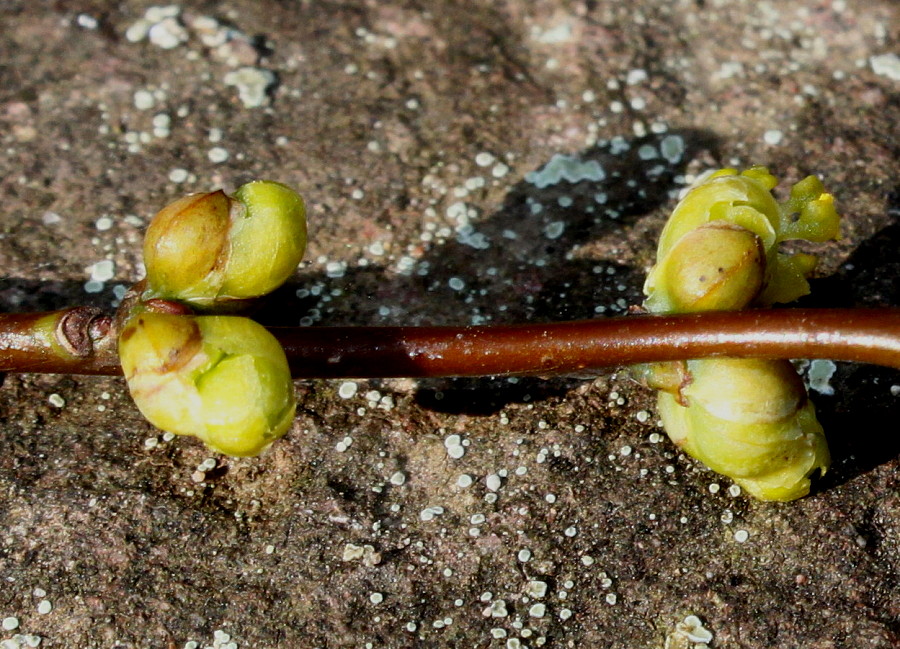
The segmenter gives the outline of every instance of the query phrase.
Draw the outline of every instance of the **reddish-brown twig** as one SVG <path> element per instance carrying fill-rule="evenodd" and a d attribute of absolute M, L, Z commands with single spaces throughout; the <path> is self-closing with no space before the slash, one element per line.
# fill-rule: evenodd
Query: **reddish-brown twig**
<path fill-rule="evenodd" d="M 584 374 L 615 366 L 716 356 L 771 358 L 822 358 L 869 363 L 900 368 L 900 309 L 781 309 L 660 316 L 640 315 L 615 318 L 542 324 L 446 327 L 312 327 L 271 329 L 284 347 L 295 378 L 438 377 L 497 375 L 559 375 Z M 80 308 L 45 314 L 0 314 L 0 372 L 29 372 L 113 375 L 120 373 L 110 319 L 90 310 L 71 315 Z M 52 331 L 56 342 L 33 336 L 35 322 L 42 322 L 41 331 Z M 50 316 L 54 326 L 46 325 Z"/>

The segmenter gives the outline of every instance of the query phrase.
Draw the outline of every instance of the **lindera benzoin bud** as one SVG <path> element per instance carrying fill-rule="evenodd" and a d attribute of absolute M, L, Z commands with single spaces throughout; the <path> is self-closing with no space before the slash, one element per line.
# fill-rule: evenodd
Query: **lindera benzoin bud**
<path fill-rule="evenodd" d="M 832 198 L 814 176 L 794 185 L 789 199 L 779 205 L 770 192 L 778 182 L 764 167 L 754 167 L 740 174 L 731 168 L 718 171 L 693 188 L 675 208 L 661 235 L 656 263 L 645 282 L 645 308 L 656 314 L 739 309 L 790 301 L 809 292 L 807 277 L 815 266 L 815 257 L 803 254 L 784 254 L 778 245 L 789 238 L 822 241 L 838 236 L 839 219 Z M 665 430 L 679 447 L 714 470 L 730 477 L 758 499 L 788 501 L 808 494 L 811 474 L 818 470 L 824 473 L 830 464 L 826 439 L 801 381 L 789 361 L 712 359 L 645 366 L 636 371 L 650 386 L 660 390 L 658 403 Z"/>
<path fill-rule="evenodd" d="M 146 298 L 161 298 L 180 301 L 205 310 L 219 310 L 230 301 L 255 298 L 273 291 L 288 279 L 302 259 L 306 244 L 305 206 L 301 197 L 285 185 L 268 181 L 255 181 L 241 186 L 231 198 L 221 191 L 191 195 L 173 202 L 158 213 L 148 227 L 144 244 L 144 260 L 147 271 Z"/>
<path fill-rule="evenodd" d="M 293 387 L 286 357 L 279 343 L 264 327 L 248 319 L 234 316 L 192 315 L 192 308 L 213 314 L 231 310 L 236 301 L 260 297 L 279 287 L 293 272 L 302 258 L 306 242 L 305 206 L 300 195 L 276 182 L 256 181 L 241 186 L 231 198 L 221 191 L 186 196 L 161 210 L 151 222 L 145 238 L 144 255 L 147 277 L 120 309 L 118 351 L 130 392 L 140 410 L 153 425 L 173 433 L 198 437 L 212 449 L 233 456 L 256 456 L 289 429 L 295 409 Z"/>
<path fill-rule="evenodd" d="M 156 427 L 176 434 L 196 436 L 214 450 L 233 456 L 256 456 L 289 429 L 295 410 L 293 385 L 284 352 L 277 340 L 262 326 L 247 318 L 232 316 L 186 316 L 144 311 L 132 315 L 119 335 L 119 355 L 129 390 L 141 413 Z"/>

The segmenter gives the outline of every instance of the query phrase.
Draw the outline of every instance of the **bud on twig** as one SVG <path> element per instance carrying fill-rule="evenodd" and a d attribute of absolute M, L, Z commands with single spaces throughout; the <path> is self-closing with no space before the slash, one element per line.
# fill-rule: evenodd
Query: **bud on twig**
<path fill-rule="evenodd" d="M 293 418 L 295 402 L 291 378 L 284 352 L 278 342 L 264 327 L 246 318 L 230 316 L 184 316 L 144 311 L 131 317 L 120 334 L 119 351 L 123 372 L 133 399 L 144 416 L 157 427 L 176 434 L 196 436 L 213 449 L 229 455 L 250 456 L 258 454 L 287 431 Z"/>
<path fill-rule="evenodd" d="M 794 186 L 789 200 L 779 206 L 770 192 L 778 182 L 765 168 L 755 167 L 741 174 L 729 169 L 718 171 L 690 191 L 673 212 L 661 235 L 657 263 L 645 282 L 646 308 L 655 313 L 732 310 L 793 300 L 809 291 L 807 278 L 816 261 L 811 255 L 781 253 L 778 247 L 783 240 L 801 238 L 818 242 L 838 235 L 838 218 L 832 198 L 812 176 Z M 828 469 L 829 455 L 822 429 L 796 372 L 787 360 L 709 359 L 645 366 L 637 374 L 659 391 L 658 406 L 666 431 L 676 444 L 711 468 L 734 479 L 755 497 L 765 500 L 793 500 L 809 493 L 811 473 Z"/>
<path fill-rule="evenodd" d="M 302 258 L 306 243 L 305 207 L 302 198 L 286 186 L 270 181 L 255 181 L 240 187 L 232 198 L 221 191 L 192 195 L 175 201 L 159 212 L 150 223 L 144 241 L 144 259 L 147 272 L 146 298 L 156 297 L 186 302 L 203 309 L 219 308 L 228 301 L 255 298 L 270 292 L 282 284 L 296 268 Z"/>

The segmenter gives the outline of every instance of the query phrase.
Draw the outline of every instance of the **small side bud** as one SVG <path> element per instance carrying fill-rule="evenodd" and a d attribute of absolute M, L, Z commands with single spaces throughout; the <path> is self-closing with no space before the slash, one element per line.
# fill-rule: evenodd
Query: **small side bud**
<path fill-rule="evenodd" d="M 215 296 L 219 290 L 228 256 L 231 202 L 223 191 L 191 195 L 180 199 L 163 208 L 152 220 L 145 235 L 143 252 L 148 285 L 157 296 L 188 301 Z"/>
<path fill-rule="evenodd" d="M 306 243 L 305 207 L 301 197 L 285 185 L 267 181 L 256 181 L 241 186 L 232 198 L 219 191 L 185 197 L 167 206 L 152 220 L 145 237 L 144 258 L 147 274 L 147 298 L 155 297 L 183 301 L 200 308 L 217 307 L 228 301 L 255 298 L 273 291 L 286 281 L 302 259 Z"/>
<path fill-rule="evenodd" d="M 230 316 L 184 316 L 146 311 L 132 316 L 119 336 L 119 352 L 124 374 L 133 399 L 144 416 L 157 428 L 177 434 L 197 436 L 214 450 L 233 456 L 256 456 L 290 428 L 295 409 L 293 386 L 284 351 L 274 337 L 262 326 L 249 319 Z"/>

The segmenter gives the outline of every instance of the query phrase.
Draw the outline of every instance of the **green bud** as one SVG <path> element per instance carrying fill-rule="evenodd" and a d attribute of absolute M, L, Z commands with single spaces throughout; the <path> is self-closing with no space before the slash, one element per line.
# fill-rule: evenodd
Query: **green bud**
<path fill-rule="evenodd" d="M 791 198 L 779 205 L 770 192 L 778 182 L 764 167 L 754 167 L 740 174 L 731 168 L 717 171 L 693 188 L 674 210 L 661 235 L 656 264 L 645 281 L 646 308 L 655 314 L 738 309 L 790 301 L 809 292 L 808 278 L 815 266 L 815 257 L 801 253 L 787 254 L 779 251 L 780 242 L 790 239 L 821 241 L 838 236 L 838 217 L 832 199 L 815 177 L 809 177 L 792 187 Z M 676 363 L 644 365 L 636 373 L 646 385 L 659 389 L 659 409 L 666 431 L 676 444 L 714 470 L 730 477 L 756 497 L 765 500 L 793 500 L 809 493 L 811 473 L 828 470 L 829 456 L 825 438 L 799 377 L 788 361 L 710 359 Z"/>
<path fill-rule="evenodd" d="M 285 354 L 279 343 L 264 327 L 249 319 L 231 316 L 183 316 L 146 311 L 131 316 L 119 336 L 119 352 L 124 374 L 133 399 L 144 416 L 158 428 L 177 434 L 196 436 L 216 451 L 235 456 L 256 456 L 290 428 L 295 409 L 293 386 Z"/>
<path fill-rule="evenodd" d="M 820 181 L 812 175 L 793 186 L 790 199 L 779 205 L 770 192 L 778 182 L 764 167 L 754 167 L 739 174 L 735 169 L 725 169 L 715 172 L 692 189 L 676 207 L 663 230 L 657 252 L 657 264 L 648 277 L 644 291 L 649 296 L 645 305 L 651 312 L 679 312 L 678 300 L 668 292 L 679 283 L 671 277 L 662 277 L 670 266 L 669 255 L 680 255 L 689 246 L 678 246 L 682 238 L 707 225 L 728 225 L 743 228 L 758 238 L 764 254 L 765 275 L 760 288 L 756 283 L 755 272 L 749 274 L 746 294 L 752 294 L 750 306 L 768 306 L 777 302 L 789 302 L 809 292 L 808 276 L 815 268 L 815 257 L 801 253 L 786 254 L 779 251 L 779 243 L 793 239 L 820 241 L 838 237 L 839 218 L 833 204 L 833 197 L 825 192 Z M 712 298 L 690 310 L 718 310 L 735 308 L 724 303 L 735 303 L 735 288 L 723 292 L 724 302 L 719 307 Z M 736 276 L 732 287 L 738 286 Z"/>
<path fill-rule="evenodd" d="M 145 235 L 143 252 L 148 284 L 155 296 L 190 301 L 218 293 L 228 255 L 231 201 L 222 191 L 186 196 L 166 206 L 152 220 Z"/>
<path fill-rule="evenodd" d="M 692 381 L 681 388 L 678 396 L 665 392 L 659 393 L 659 409 L 666 431 L 677 445 L 715 471 L 731 478 L 755 497 L 764 500 L 788 501 L 807 495 L 810 488 L 810 475 L 817 470 L 824 474 L 829 466 L 829 454 L 824 434 L 799 378 L 789 362 L 751 359 L 690 360 L 688 366 Z"/>
<path fill-rule="evenodd" d="M 282 184 L 266 181 L 256 181 L 241 186 L 232 198 L 219 191 L 185 197 L 167 206 L 152 220 L 145 237 L 144 254 L 148 286 L 147 296 L 183 301 L 202 308 L 227 301 L 258 297 L 274 290 L 288 279 L 302 258 L 306 243 L 305 205 L 299 195 Z"/>

